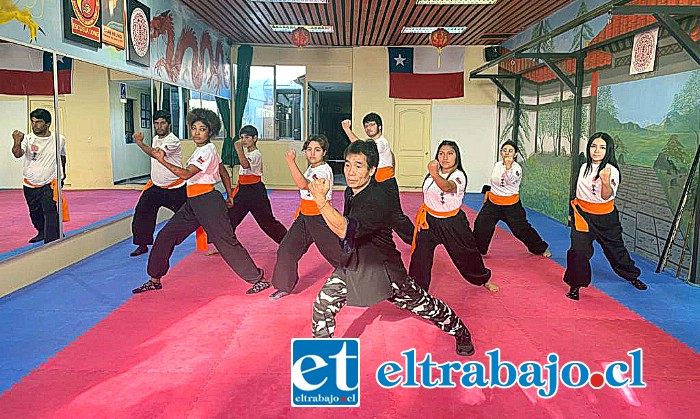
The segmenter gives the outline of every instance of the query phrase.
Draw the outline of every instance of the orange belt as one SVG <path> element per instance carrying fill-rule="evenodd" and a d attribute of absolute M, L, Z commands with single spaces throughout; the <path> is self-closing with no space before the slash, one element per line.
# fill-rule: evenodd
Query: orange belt
<path fill-rule="evenodd" d="M 171 189 L 176 187 L 182 184 L 185 180 L 181 178 L 178 178 L 177 180 L 165 186 L 161 187 L 163 189 Z M 149 179 L 149 180 L 144 187 L 142 191 L 142 192 L 147 190 L 153 186 L 156 185 L 152 182 L 153 181 Z"/>
<path fill-rule="evenodd" d="M 501 196 L 493 194 L 491 191 L 487 191 L 485 194 L 484 202 L 488 201 L 487 200 L 496 205 L 502 206 L 506 206 L 516 204 L 519 200 L 519 194 L 512 195 L 508 196 Z"/>
<path fill-rule="evenodd" d="M 578 211 L 577 206 L 581 208 L 584 212 L 596 215 L 603 215 L 611 213 L 614 209 L 614 199 L 604 203 L 593 203 L 576 198 L 570 202 L 574 213 L 574 226 L 577 231 L 584 232 L 588 232 L 589 228 L 588 224 Z"/>
<path fill-rule="evenodd" d="M 375 178 L 377 182 L 381 182 L 385 181 L 394 177 L 394 171 L 393 167 L 390 166 L 386 167 L 378 168 L 375 174 Z"/>
<path fill-rule="evenodd" d="M 178 178 L 177 180 L 161 188 L 166 189 L 172 189 L 182 184 L 185 180 L 181 178 Z M 150 178 L 149 180 L 145 185 L 142 191 L 141 190 L 141 194 L 155 185 Z"/>
<path fill-rule="evenodd" d="M 191 185 L 187 185 L 186 188 L 187 197 L 190 198 L 205 194 L 214 190 L 214 184 L 195 184 Z"/>
<path fill-rule="evenodd" d="M 242 185 L 248 185 L 255 184 L 261 182 L 261 176 L 255 175 L 239 175 L 237 184 L 233 190 L 232 193 L 232 197 L 235 197 L 239 190 L 239 186 Z"/>
<path fill-rule="evenodd" d="M 295 219 L 301 214 L 308 216 L 316 216 L 321 214 L 317 204 L 313 200 L 301 199 L 300 201 L 300 205 L 296 212 L 294 217 Z"/>
<path fill-rule="evenodd" d="M 62 222 L 69 222 L 70 220 L 68 204 L 64 193 L 62 200 Z M 49 185 L 53 192 L 52 198 L 54 202 L 58 202 L 58 196 L 57 179 L 52 179 Z M 34 188 L 39 188 L 45 185 L 36 185 L 32 183 L 25 178 L 23 178 L 23 182 L 28 186 Z"/>
<path fill-rule="evenodd" d="M 437 217 L 445 218 L 457 215 L 461 208 L 457 208 L 454 210 L 445 212 L 441 212 L 435 211 L 431 209 L 424 203 L 422 203 L 418 210 L 416 217 L 411 248 L 411 255 L 415 248 L 417 235 L 419 230 L 426 230 L 430 228 L 427 222 L 427 213 Z"/>

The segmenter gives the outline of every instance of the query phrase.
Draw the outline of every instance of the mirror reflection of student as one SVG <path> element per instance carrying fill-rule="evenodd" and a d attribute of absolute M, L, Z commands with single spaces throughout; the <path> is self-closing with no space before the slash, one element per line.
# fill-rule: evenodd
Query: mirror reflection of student
<path fill-rule="evenodd" d="M 35 236 L 28 240 L 30 244 L 42 241 L 46 243 L 59 239 L 59 222 L 57 206 L 58 197 L 57 186 L 56 137 L 50 130 L 52 119 L 51 114 L 45 109 L 38 108 L 30 113 L 32 133 L 25 134 L 17 129 L 12 133 L 13 141 L 12 153 L 17 158 L 24 157 L 23 174 L 23 190 L 32 223 L 37 232 Z M 62 166 L 62 174 L 61 183 L 65 180 L 66 153 L 64 136 L 60 134 L 60 155 Z M 68 221 L 68 210 L 65 196 L 62 201 L 63 221 Z"/>
<path fill-rule="evenodd" d="M 139 132 L 135 133 L 133 137 L 136 144 L 150 157 L 151 177 L 142 191 L 135 209 L 132 223 L 133 243 L 138 246 L 129 256 L 138 256 L 148 252 L 148 246 L 153 244 L 158 210 L 163 206 L 176 213 L 187 199 L 185 180 L 174 174 L 162 164 L 153 157 L 153 149 L 159 148 L 164 151 L 166 161 L 179 166 L 182 162 L 182 151 L 180 141 L 171 130 L 171 116 L 167 111 L 159 110 L 153 114 L 153 124 L 156 134 L 150 147 L 143 142 L 143 133 Z"/>

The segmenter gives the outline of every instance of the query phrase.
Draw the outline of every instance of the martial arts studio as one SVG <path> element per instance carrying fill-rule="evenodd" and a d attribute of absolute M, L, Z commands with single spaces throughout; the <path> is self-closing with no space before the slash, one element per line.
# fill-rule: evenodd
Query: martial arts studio
<path fill-rule="evenodd" d="M 700 72 L 700 0 L 146 0 L 64 1 L 0 0 L 0 339 L 0 418 L 651 418 L 692 418 L 700 411 Z M 253 209 L 242 221 L 231 213 L 244 204 Z"/>

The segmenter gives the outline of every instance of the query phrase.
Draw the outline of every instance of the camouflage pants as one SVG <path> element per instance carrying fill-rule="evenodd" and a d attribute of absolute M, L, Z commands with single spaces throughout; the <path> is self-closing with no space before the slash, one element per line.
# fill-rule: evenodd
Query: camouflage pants
<path fill-rule="evenodd" d="M 393 296 L 387 299 L 399 308 L 406 309 L 423 318 L 430 321 L 442 330 L 452 335 L 464 333 L 469 334 L 468 329 L 452 309 L 444 302 L 431 295 L 415 283 L 413 279 L 409 277 L 402 284 L 392 283 Z M 333 274 L 326 282 L 320 291 L 313 306 L 312 327 L 312 333 L 315 338 L 332 338 L 335 330 L 335 316 L 347 302 L 347 289 L 345 280 Z"/>

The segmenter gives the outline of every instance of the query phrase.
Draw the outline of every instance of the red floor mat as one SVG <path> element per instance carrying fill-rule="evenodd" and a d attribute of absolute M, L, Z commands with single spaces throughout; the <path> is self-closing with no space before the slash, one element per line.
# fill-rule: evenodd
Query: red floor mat
<path fill-rule="evenodd" d="M 420 356 L 431 351 L 436 362 L 468 360 L 454 354 L 454 340 L 428 323 L 385 302 L 368 309 L 346 307 L 338 316 L 338 336 L 361 338 L 361 406 L 357 408 L 291 408 L 290 403 L 290 339 L 310 336 L 311 303 L 331 269 L 313 246 L 300 265 L 301 282 L 295 294 L 277 301 L 267 300 L 268 291 L 252 296 L 244 295 L 248 285 L 234 275 L 220 258 L 194 253 L 173 268 L 164 281 L 164 290 L 137 296 L 0 397 L 0 418 L 50 418 L 118 417 L 122 418 L 375 417 L 389 418 L 478 417 L 596 418 L 601 417 L 669 418 L 694 417 L 700 406 L 695 390 L 700 382 L 700 355 L 594 288 L 588 289 L 579 304 L 564 298 L 563 269 L 553 261 L 528 254 L 525 248 L 505 231 L 499 231 L 486 262 L 502 292 L 494 294 L 464 282 L 441 247 L 436 253 L 432 292 L 453 306 L 473 332 L 477 354 L 470 359 L 486 363 L 485 351 L 501 347 L 502 358 L 517 363 L 528 360 L 544 362 L 548 353 L 557 351 L 563 362 L 577 359 L 591 366 L 627 358 L 626 351 L 640 347 L 644 349 L 644 379 L 649 387 L 632 391 L 561 388 L 553 399 L 539 399 L 534 390 L 514 387 L 507 389 L 383 389 L 375 382 L 375 369 L 387 360 L 401 361 L 401 352 L 414 347 Z M 249 217 L 239 226 L 239 237 L 260 266 L 270 273 L 274 265 L 276 246 Z M 298 201 L 295 192 L 272 192 L 275 215 L 288 226 Z M 404 210 L 410 215 L 417 209 L 420 194 L 403 194 Z M 404 257 L 408 255 L 408 245 L 400 244 Z"/>

